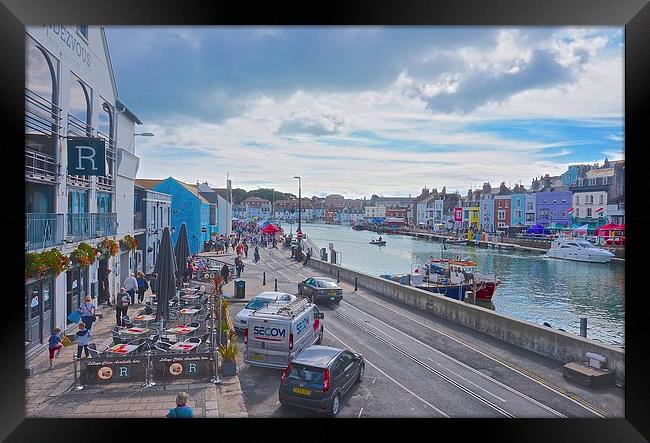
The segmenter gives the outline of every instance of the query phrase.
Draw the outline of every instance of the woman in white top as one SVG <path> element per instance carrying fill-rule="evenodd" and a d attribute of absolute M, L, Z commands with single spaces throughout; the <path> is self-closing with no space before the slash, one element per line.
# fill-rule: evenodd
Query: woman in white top
<path fill-rule="evenodd" d="M 95 313 L 96 307 L 92 300 L 91 296 L 87 295 L 82 303 L 78 309 L 82 316 L 82 321 L 86 326 L 87 329 L 90 330 L 92 326 L 92 324 L 95 320 Z"/>

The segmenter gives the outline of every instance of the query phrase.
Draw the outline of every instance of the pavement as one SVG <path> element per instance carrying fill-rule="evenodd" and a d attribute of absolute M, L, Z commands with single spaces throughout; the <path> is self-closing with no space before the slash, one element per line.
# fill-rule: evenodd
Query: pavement
<path fill-rule="evenodd" d="M 157 382 L 155 386 L 143 387 L 138 383 L 117 383 L 100 386 L 86 386 L 81 390 L 74 389 L 74 367 L 73 358 L 76 353 L 77 346 L 73 344 L 62 349 L 58 357 L 54 359 L 53 370 L 48 370 L 49 358 L 47 351 L 35 359 L 38 363 L 33 375 L 26 377 L 26 417 L 157 417 L 164 418 L 170 408 L 175 407 L 175 399 L 178 392 L 185 391 L 190 395 L 188 404 L 193 410 L 195 417 L 214 418 L 247 417 L 238 377 L 221 377 L 222 384 L 215 385 L 206 380 L 188 380 L 172 382 Z M 100 349 L 103 342 L 112 340 L 110 330 L 115 324 L 114 307 L 104 307 L 97 308 L 105 316 L 94 323 L 92 328 L 94 341 Z M 130 315 L 143 309 L 145 305 L 137 304 L 129 308 Z"/>

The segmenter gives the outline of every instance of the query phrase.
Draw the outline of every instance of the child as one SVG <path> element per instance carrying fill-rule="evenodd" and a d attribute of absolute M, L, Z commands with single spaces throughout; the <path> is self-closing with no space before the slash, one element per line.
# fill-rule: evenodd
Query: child
<path fill-rule="evenodd" d="M 91 334 L 91 331 L 86 329 L 83 322 L 78 325 L 79 329 L 76 334 L 77 344 L 77 359 L 81 359 L 81 354 L 82 348 L 85 352 L 85 356 L 89 358 L 88 346 Z"/>
<path fill-rule="evenodd" d="M 188 394 L 184 392 L 180 392 L 176 397 L 176 401 L 177 407 L 170 409 L 167 415 L 167 418 L 193 418 L 193 412 L 191 408 L 186 405 L 189 398 Z"/>
<path fill-rule="evenodd" d="M 53 360 L 56 354 L 57 358 L 60 350 L 63 346 L 61 343 L 61 336 L 60 338 L 61 328 L 56 328 L 53 332 L 49 339 L 49 369 L 53 369 Z"/>

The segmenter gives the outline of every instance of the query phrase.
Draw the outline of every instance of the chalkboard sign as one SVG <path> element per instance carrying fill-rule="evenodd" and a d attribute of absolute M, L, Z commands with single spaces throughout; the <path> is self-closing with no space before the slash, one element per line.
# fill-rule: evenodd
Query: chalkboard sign
<path fill-rule="evenodd" d="M 83 362 L 85 366 L 85 383 L 90 384 L 102 384 L 118 382 L 142 382 L 146 381 L 146 374 L 145 367 L 147 362 L 146 357 L 136 356 L 131 357 L 126 356 L 122 357 L 114 357 L 96 358 L 88 359 Z"/>
<path fill-rule="evenodd" d="M 152 358 L 154 379 L 161 379 L 174 380 L 188 378 L 200 379 L 203 378 L 208 378 L 214 375 L 213 364 L 214 366 L 214 353 L 196 353 L 194 354 L 162 355 L 157 355 Z"/>

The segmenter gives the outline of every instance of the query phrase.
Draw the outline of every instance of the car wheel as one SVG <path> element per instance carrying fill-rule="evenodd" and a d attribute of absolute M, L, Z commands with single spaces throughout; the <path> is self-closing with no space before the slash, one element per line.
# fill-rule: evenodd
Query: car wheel
<path fill-rule="evenodd" d="M 340 395 L 336 394 L 332 401 L 329 412 L 329 414 L 332 418 L 338 414 L 340 407 Z"/>
<path fill-rule="evenodd" d="M 365 372 L 365 364 L 362 364 L 360 367 L 357 379 L 356 381 L 357 383 L 362 382 Z"/>

